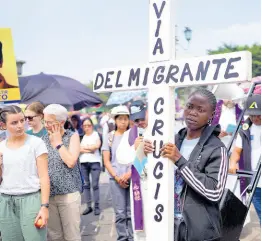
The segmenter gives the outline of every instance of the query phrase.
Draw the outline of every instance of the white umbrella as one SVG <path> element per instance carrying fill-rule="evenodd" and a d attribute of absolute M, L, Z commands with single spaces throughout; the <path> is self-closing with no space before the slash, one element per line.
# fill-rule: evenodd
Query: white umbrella
<path fill-rule="evenodd" d="M 147 91 L 143 90 L 136 90 L 134 91 L 127 91 L 113 92 L 110 96 L 106 104 L 107 106 L 112 105 L 118 105 L 123 104 L 131 100 L 136 97 L 145 97 L 147 95 Z"/>

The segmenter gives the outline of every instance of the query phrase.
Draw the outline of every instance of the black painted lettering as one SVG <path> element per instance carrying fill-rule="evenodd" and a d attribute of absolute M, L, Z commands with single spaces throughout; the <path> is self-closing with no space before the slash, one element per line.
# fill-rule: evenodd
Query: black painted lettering
<path fill-rule="evenodd" d="M 136 71 L 134 71 L 133 67 L 130 71 L 128 83 L 129 88 L 132 84 L 132 81 L 136 81 L 136 86 L 139 86 L 140 70 L 140 68 L 136 69 Z"/>
<path fill-rule="evenodd" d="M 163 169 L 163 163 L 159 161 L 160 162 L 157 162 L 153 171 L 153 174 L 156 179 L 161 179 L 163 177 L 163 173 L 161 172 Z M 159 168 L 160 171 L 157 175 L 157 170 Z"/>
<path fill-rule="evenodd" d="M 208 70 L 208 69 L 210 65 L 210 63 L 209 59 L 204 67 L 204 62 L 202 61 L 201 60 L 198 66 L 197 74 L 196 75 L 196 80 L 198 81 L 201 77 L 201 80 L 205 80 Z"/>
<path fill-rule="evenodd" d="M 160 183 L 157 183 L 156 191 L 155 194 L 154 199 L 157 200 L 158 198 L 159 191 L 160 189 L 160 185 L 161 187 Z"/>
<path fill-rule="evenodd" d="M 153 52 L 153 55 L 156 55 L 157 50 L 159 50 L 161 55 L 162 54 L 164 53 L 164 52 L 161 38 L 158 38 L 155 45 Z"/>
<path fill-rule="evenodd" d="M 113 87 L 114 86 L 108 83 L 111 81 L 110 76 L 111 75 L 115 74 L 114 73 L 114 71 L 110 71 L 108 72 L 107 73 L 105 83 L 105 89 L 109 89 Z"/>
<path fill-rule="evenodd" d="M 104 78 L 102 74 L 100 73 L 99 72 L 96 76 L 94 87 L 94 90 L 98 90 L 99 89 L 103 86 L 104 80 Z M 99 82 L 100 80 L 100 84 Z"/>
<path fill-rule="evenodd" d="M 156 213 L 156 215 L 154 215 L 154 218 L 156 222 L 161 222 L 162 220 L 162 214 L 164 211 L 164 206 L 162 204 L 158 204 L 155 209 Z"/>
<path fill-rule="evenodd" d="M 117 74 L 116 87 L 116 88 L 120 88 L 123 87 L 123 84 L 119 83 L 120 78 L 121 74 L 121 70 L 119 70 Z"/>
<path fill-rule="evenodd" d="M 166 3 L 166 1 L 163 1 L 161 5 L 160 11 L 159 11 L 156 3 L 153 4 L 154 9 L 157 17 L 159 19 L 161 17 L 164 7 Z"/>
<path fill-rule="evenodd" d="M 143 86 L 146 86 L 148 81 L 148 76 L 150 68 L 146 68 L 143 82 Z"/>
<path fill-rule="evenodd" d="M 162 129 L 164 125 L 164 124 L 163 120 L 157 119 L 156 119 L 154 123 L 154 125 L 152 131 L 152 136 L 155 136 L 156 132 L 158 132 L 158 134 L 162 136 L 163 134 L 163 132 L 159 129 Z"/>
<path fill-rule="evenodd" d="M 226 58 L 221 58 L 223 59 L 214 59 L 212 62 L 212 63 L 217 65 L 217 66 L 213 79 L 216 80 L 217 80 L 220 68 L 222 64 L 226 62 Z"/>
<path fill-rule="evenodd" d="M 234 65 L 232 65 L 233 62 L 237 62 L 241 60 L 241 57 L 237 57 L 235 58 L 231 58 L 229 59 L 227 67 L 225 73 L 224 78 L 226 79 L 235 78 L 239 77 L 239 73 L 235 72 L 233 73 L 229 73 L 229 71 L 234 69 Z"/>
<path fill-rule="evenodd" d="M 161 20 L 158 20 L 157 23 L 157 28 L 155 33 L 155 37 L 158 37 L 159 36 L 159 32 L 161 25 Z"/>
<path fill-rule="evenodd" d="M 158 66 L 155 72 L 153 79 L 153 83 L 157 84 L 161 84 L 162 83 L 164 79 L 164 74 L 163 76 L 164 70 L 165 72 L 165 66 Z M 159 72 L 162 73 L 162 74 L 159 74 Z"/>
<path fill-rule="evenodd" d="M 180 82 L 184 82 L 185 77 L 188 76 L 189 76 L 189 77 L 192 82 L 193 78 L 193 77 L 188 63 L 186 63 L 183 70 L 181 75 Z"/>
<path fill-rule="evenodd" d="M 159 152 L 157 156 L 156 151 L 156 139 L 153 143 L 153 145 L 155 148 L 154 152 L 153 153 L 153 157 L 156 159 L 160 158 L 161 155 L 160 150 L 163 146 L 164 143 L 162 139 L 160 142 L 159 145 Z"/>
<path fill-rule="evenodd" d="M 170 65 L 166 80 L 166 83 L 169 83 L 170 81 L 170 79 L 176 83 L 178 82 L 178 79 L 173 76 L 176 75 L 179 71 L 179 67 L 176 65 Z"/>
<path fill-rule="evenodd" d="M 155 114 L 160 115 L 162 112 L 163 114 L 164 109 L 162 108 L 159 109 L 161 110 L 157 110 L 157 108 L 160 101 L 160 105 L 164 105 L 164 98 L 163 97 L 159 97 L 156 101 L 154 105 L 154 110 Z"/>

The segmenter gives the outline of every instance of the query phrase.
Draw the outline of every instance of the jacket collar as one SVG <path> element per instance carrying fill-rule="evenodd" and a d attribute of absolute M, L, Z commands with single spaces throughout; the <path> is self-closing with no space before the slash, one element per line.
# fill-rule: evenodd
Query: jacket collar
<path fill-rule="evenodd" d="M 190 155 L 190 157 L 188 161 L 193 161 L 194 159 L 199 157 L 201 152 L 202 152 L 204 144 L 205 144 L 212 134 L 218 136 L 220 133 L 220 129 L 221 131 L 220 125 L 212 126 L 210 126 L 206 125 L 201 135 L 200 139 Z M 178 149 L 180 150 L 181 146 L 183 141 L 186 136 L 187 132 L 187 128 L 183 128 L 183 129 L 179 131 L 176 137 L 176 144 Z"/>
<path fill-rule="evenodd" d="M 200 139 L 197 145 L 202 148 L 207 141 L 213 133 L 216 137 L 217 136 L 220 134 L 221 130 L 221 128 L 219 124 L 217 125 L 212 126 L 206 125 L 206 126 L 203 131 L 201 135 Z M 183 141 L 186 136 L 187 132 L 187 128 L 183 128 L 178 132 L 176 140 L 177 143 L 176 144 L 179 149 L 180 149 L 181 146 Z"/>

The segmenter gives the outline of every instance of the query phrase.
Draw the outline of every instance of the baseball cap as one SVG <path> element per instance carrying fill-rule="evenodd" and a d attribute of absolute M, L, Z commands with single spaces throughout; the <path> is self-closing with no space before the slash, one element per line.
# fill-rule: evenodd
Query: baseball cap
<path fill-rule="evenodd" d="M 146 114 L 147 106 L 143 101 L 139 100 L 133 102 L 132 103 L 130 107 L 130 111 L 131 115 L 130 114 L 130 119 L 134 121 L 140 119 L 145 119 Z"/>
<path fill-rule="evenodd" d="M 121 106 L 114 107 L 111 112 L 111 117 L 114 118 L 119 115 L 128 115 L 129 117 L 130 113 L 127 107 L 125 106 L 119 105 Z"/>
<path fill-rule="evenodd" d="M 257 95 L 253 95 L 247 98 L 245 108 L 246 106 L 246 110 L 245 113 L 247 115 L 261 115 L 261 95 L 259 95 L 255 94 Z"/>

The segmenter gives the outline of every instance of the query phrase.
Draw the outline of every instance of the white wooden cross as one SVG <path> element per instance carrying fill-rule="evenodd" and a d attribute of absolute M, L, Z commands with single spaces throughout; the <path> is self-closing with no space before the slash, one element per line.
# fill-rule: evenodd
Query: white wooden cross
<path fill-rule="evenodd" d="M 156 142 L 156 152 L 148 157 L 148 189 L 147 206 L 150 211 L 149 215 L 145 217 L 147 225 L 146 228 L 147 241 L 173 241 L 174 205 L 174 165 L 169 161 L 159 156 L 159 148 L 161 144 L 174 140 L 175 115 L 174 92 L 174 87 L 198 86 L 203 85 L 214 85 L 226 83 L 232 83 L 243 82 L 251 80 L 251 53 L 243 51 L 227 54 L 215 55 L 179 60 L 171 60 L 172 54 L 175 47 L 175 23 L 173 18 L 174 12 L 174 0 L 149 0 L 149 7 L 150 24 L 149 29 L 149 64 L 142 66 L 134 66 L 111 69 L 105 69 L 95 72 L 94 77 L 94 91 L 99 93 L 128 90 L 145 89 L 149 89 L 148 99 L 149 107 L 149 127 L 153 138 Z"/>

